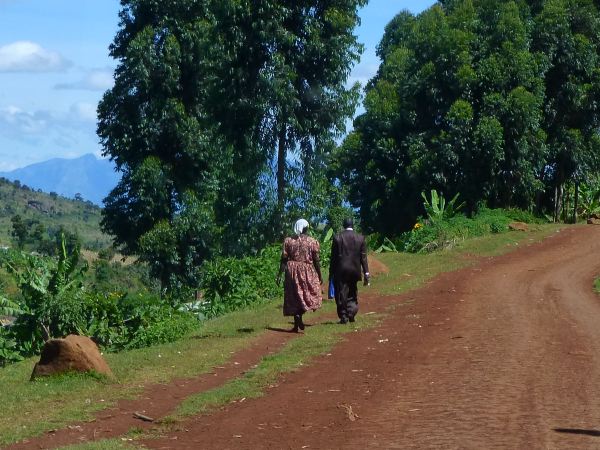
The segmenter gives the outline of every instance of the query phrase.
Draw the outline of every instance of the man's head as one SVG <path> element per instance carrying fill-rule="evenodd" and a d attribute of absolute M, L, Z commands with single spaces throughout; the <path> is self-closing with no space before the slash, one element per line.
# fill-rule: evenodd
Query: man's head
<path fill-rule="evenodd" d="M 345 218 L 343 221 L 343 228 L 347 229 L 348 228 L 353 228 L 353 219 L 349 217 L 350 218 Z"/>

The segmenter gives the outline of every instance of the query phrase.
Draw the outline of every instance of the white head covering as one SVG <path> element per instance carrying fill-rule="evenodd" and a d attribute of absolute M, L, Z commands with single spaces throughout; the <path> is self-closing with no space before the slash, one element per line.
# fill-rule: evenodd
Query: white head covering
<path fill-rule="evenodd" d="M 294 226 L 294 231 L 297 235 L 301 235 L 304 229 L 308 227 L 309 225 L 308 221 L 304 219 L 300 219 L 298 220 L 297 220 Z"/>

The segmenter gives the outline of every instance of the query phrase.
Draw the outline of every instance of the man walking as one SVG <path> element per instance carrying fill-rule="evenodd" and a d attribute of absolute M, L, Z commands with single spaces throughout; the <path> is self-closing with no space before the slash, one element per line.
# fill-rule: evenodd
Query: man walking
<path fill-rule="evenodd" d="M 364 274 L 364 285 L 369 285 L 369 273 L 365 237 L 353 231 L 353 222 L 351 218 L 346 218 L 343 223 L 344 230 L 336 235 L 333 239 L 332 245 L 329 277 L 334 280 L 335 297 L 340 324 L 345 324 L 349 321 L 354 322 L 358 309 L 357 284 L 361 279 L 361 267 Z"/>

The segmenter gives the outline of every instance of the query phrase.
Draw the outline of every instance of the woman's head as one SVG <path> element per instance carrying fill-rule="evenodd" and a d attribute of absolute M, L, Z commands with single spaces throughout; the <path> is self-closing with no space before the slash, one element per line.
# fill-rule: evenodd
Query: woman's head
<path fill-rule="evenodd" d="M 297 220 L 294 226 L 294 231 L 296 235 L 300 235 L 306 233 L 309 227 L 309 222 L 304 219 L 301 219 Z"/>

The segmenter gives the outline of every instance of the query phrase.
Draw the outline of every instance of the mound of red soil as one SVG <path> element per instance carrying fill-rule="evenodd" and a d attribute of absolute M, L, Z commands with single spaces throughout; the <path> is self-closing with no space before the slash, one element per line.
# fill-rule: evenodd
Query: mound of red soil
<path fill-rule="evenodd" d="M 369 270 L 371 275 L 388 274 L 389 272 L 389 268 L 383 263 L 370 254 L 368 257 Z"/>
<path fill-rule="evenodd" d="M 90 338 L 84 336 L 70 335 L 63 339 L 54 339 L 47 341 L 43 348 L 40 360 L 35 366 L 31 378 L 32 380 L 38 377 L 64 373 L 69 372 L 96 372 L 111 377 L 114 375 L 102 356 L 97 346 Z"/>

